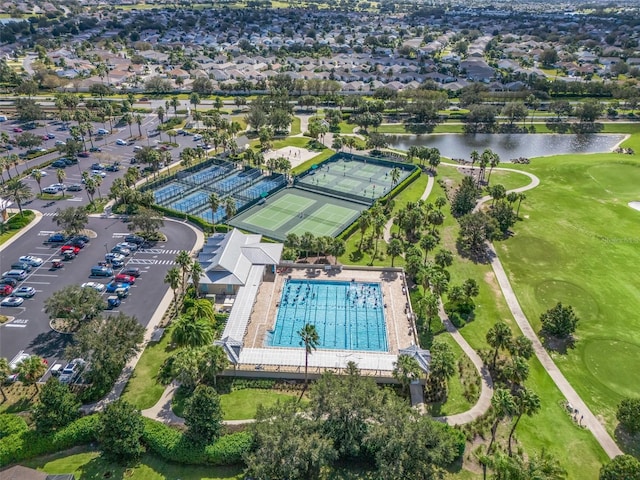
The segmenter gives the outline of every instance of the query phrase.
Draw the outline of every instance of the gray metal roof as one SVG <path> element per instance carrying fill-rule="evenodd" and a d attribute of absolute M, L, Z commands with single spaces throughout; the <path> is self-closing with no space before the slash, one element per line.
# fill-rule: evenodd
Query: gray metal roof
<path fill-rule="evenodd" d="M 239 289 L 232 309 L 228 319 L 222 336 L 227 342 L 231 341 L 242 342 L 248 325 L 251 314 L 257 295 L 265 268 L 263 265 L 256 265 L 251 267 L 246 284 Z"/>

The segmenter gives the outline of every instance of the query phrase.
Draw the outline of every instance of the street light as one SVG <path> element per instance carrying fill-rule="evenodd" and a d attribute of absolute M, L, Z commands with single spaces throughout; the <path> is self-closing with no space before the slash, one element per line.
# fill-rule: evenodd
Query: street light
<path fill-rule="evenodd" d="M 108 248 L 108 243 L 106 243 L 104 244 L 105 250 L 105 252 L 108 254 L 109 253 Z"/>

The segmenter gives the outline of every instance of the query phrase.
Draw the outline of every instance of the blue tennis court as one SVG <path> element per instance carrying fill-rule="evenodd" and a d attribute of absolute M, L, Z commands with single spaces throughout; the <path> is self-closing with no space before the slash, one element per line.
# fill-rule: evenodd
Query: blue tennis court
<path fill-rule="evenodd" d="M 268 337 L 269 346 L 301 348 L 299 331 L 308 323 L 314 325 L 319 335 L 319 348 L 341 350 L 388 351 L 388 344 L 384 311 L 385 307 L 380 287 L 378 283 L 301 280 L 289 279 L 285 282 L 280 299 L 275 327 Z"/>

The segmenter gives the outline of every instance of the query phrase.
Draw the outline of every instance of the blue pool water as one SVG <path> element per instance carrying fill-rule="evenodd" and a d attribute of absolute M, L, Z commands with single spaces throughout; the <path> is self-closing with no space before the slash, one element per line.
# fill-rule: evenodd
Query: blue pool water
<path fill-rule="evenodd" d="M 279 304 L 275 328 L 269 335 L 268 345 L 280 347 L 301 347 L 298 332 L 307 323 L 314 324 L 319 335 L 319 348 L 345 350 L 388 351 L 387 336 L 384 315 L 384 302 L 379 284 L 373 283 L 301 280 L 287 280 L 284 284 Z"/>

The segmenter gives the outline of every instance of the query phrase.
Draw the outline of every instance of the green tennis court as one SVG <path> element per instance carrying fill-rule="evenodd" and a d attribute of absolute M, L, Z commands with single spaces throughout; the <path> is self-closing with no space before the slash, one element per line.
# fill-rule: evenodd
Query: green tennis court
<path fill-rule="evenodd" d="M 366 209 L 366 205 L 295 188 L 287 188 L 266 199 L 264 203 L 255 205 L 234 218 L 230 223 L 232 226 L 255 233 L 259 233 L 276 240 L 284 240 L 289 233 L 295 233 L 299 235 L 309 232 L 316 236 L 335 236 L 356 220 L 362 211 Z"/>

